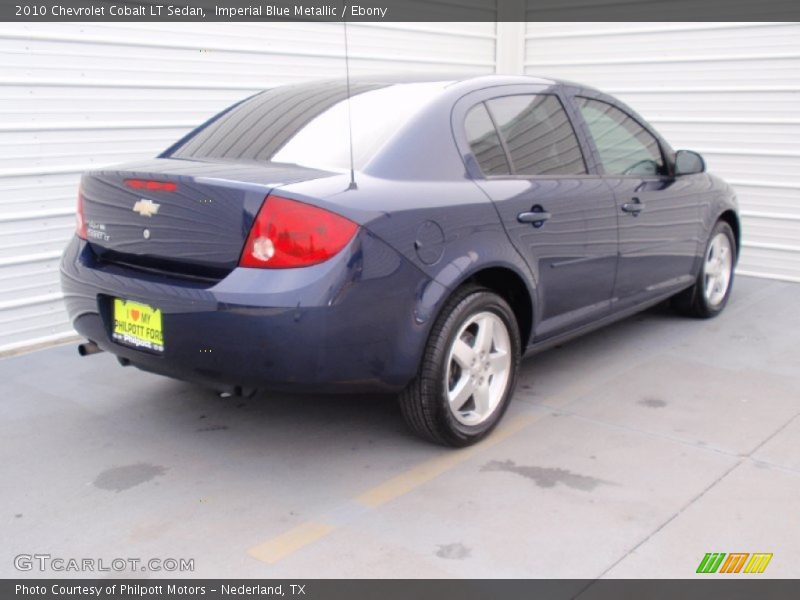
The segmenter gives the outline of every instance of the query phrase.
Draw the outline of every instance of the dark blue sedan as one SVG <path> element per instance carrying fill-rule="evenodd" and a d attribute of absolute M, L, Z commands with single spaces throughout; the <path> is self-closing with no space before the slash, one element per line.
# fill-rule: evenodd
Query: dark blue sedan
<path fill-rule="evenodd" d="M 724 181 L 706 172 L 702 157 L 690 151 L 676 151 L 641 117 L 613 97 L 576 84 L 536 78 L 490 76 L 464 80 L 418 81 L 373 78 L 350 82 L 330 81 L 278 87 L 255 95 L 223 111 L 152 160 L 84 173 L 78 199 L 77 234 L 65 251 L 61 268 L 66 305 L 76 330 L 88 339 L 82 352 L 110 351 L 125 365 L 233 391 L 261 388 L 306 391 L 383 391 L 399 393 L 403 412 L 413 431 L 435 442 L 461 447 L 481 439 L 498 423 L 511 398 L 521 357 L 668 299 L 688 316 L 713 317 L 723 310 L 729 297 L 741 238 L 734 192 Z"/>

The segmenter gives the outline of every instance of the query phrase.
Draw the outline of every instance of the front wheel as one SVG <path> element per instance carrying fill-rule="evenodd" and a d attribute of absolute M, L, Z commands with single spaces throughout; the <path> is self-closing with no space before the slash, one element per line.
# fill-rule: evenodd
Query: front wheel
<path fill-rule="evenodd" d="M 692 287 L 674 297 L 673 304 L 683 314 L 699 318 L 709 318 L 718 315 L 725 308 L 731 292 L 736 261 L 736 244 L 733 232 L 729 224 L 723 221 L 718 221 L 713 229 L 706 245 L 702 267 L 695 283 Z"/>
<path fill-rule="evenodd" d="M 411 429 L 420 436 L 440 444 L 459 447 L 473 444 L 485 436 L 496 426 L 506 409 L 513 391 L 520 359 L 520 335 L 513 311 L 500 296 L 483 288 L 469 287 L 461 290 L 448 302 L 431 331 L 418 375 L 401 394 L 400 403 L 403 414 Z"/>

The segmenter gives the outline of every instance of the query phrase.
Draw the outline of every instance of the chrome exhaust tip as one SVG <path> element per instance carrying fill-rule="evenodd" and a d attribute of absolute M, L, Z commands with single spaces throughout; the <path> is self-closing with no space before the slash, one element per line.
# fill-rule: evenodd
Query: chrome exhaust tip
<path fill-rule="evenodd" d="M 228 386 L 217 388 L 215 390 L 220 398 L 251 398 L 258 392 L 257 388 L 238 385 L 231 385 L 233 386 Z"/>
<path fill-rule="evenodd" d="M 80 356 L 86 356 L 98 353 L 103 352 L 103 350 L 99 348 L 95 342 L 89 340 L 89 341 L 82 343 L 78 345 L 78 352 Z"/>

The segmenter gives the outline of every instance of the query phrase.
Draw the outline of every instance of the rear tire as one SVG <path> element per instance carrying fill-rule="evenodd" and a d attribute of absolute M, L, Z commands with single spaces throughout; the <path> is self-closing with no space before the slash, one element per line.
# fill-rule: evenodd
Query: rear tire
<path fill-rule="evenodd" d="M 466 286 L 456 292 L 446 304 L 431 331 L 417 376 L 400 395 L 400 406 L 406 422 L 417 435 L 438 444 L 456 447 L 468 446 L 485 437 L 497 424 L 507 408 L 515 386 L 520 357 L 521 339 L 514 313 L 506 301 L 492 291 L 475 286 Z"/>
<path fill-rule="evenodd" d="M 712 318 L 721 313 L 727 304 L 733 286 L 734 268 L 737 258 L 737 248 L 734 234 L 729 224 L 720 220 L 714 226 L 707 242 L 703 256 L 703 262 L 695 284 L 672 298 L 672 305 L 679 313 L 696 318 Z"/>

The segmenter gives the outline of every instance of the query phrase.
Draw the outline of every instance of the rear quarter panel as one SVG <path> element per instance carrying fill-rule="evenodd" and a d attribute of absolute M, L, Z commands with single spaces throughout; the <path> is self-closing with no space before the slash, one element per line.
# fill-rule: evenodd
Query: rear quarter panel
<path fill-rule="evenodd" d="M 362 175 L 357 177 L 358 189 L 341 191 L 317 203 L 359 221 L 365 228 L 392 247 L 430 279 L 416 300 L 415 319 L 430 325 L 452 291 L 471 276 L 484 268 L 503 267 L 513 270 L 532 288 L 532 275 L 526 264 L 510 243 L 493 204 L 471 180 L 464 178 L 457 182 L 385 180 Z M 320 183 L 326 187 L 331 182 L 305 182 L 281 188 L 278 192 L 298 199 L 318 197 Z"/>

